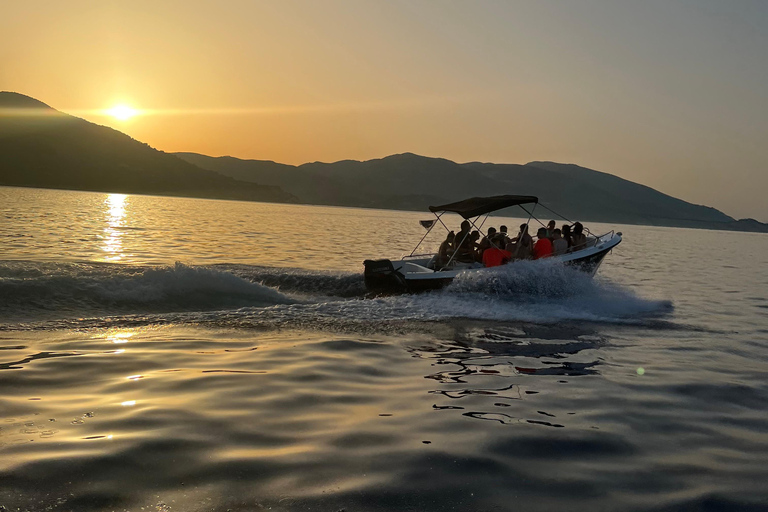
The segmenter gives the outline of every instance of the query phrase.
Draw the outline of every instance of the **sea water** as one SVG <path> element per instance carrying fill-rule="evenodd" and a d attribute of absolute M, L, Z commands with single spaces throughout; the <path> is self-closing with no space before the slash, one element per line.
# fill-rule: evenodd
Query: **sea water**
<path fill-rule="evenodd" d="M 607 258 L 594 279 L 555 264 L 524 262 L 457 279 L 448 289 L 419 295 L 370 297 L 361 278 L 363 259 L 408 254 L 426 231 L 417 222 L 430 216 L 422 213 L 11 188 L 0 188 L 0 510 L 152 511 L 617 510 L 768 510 L 768 235 L 636 226 L 586 225 L 596 234 L 620 229 L 625 239 Z M 417 252 L 434 250 L 444 234 L 435 231 Z M 490 217 L 485 225 L 507 224 L 513 233 L 520 219 Z"/>

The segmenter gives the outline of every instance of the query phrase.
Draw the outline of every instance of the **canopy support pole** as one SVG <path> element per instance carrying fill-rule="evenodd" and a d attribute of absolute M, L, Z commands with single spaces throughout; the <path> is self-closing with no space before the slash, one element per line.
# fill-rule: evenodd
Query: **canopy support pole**
<path fill-rule="evenodd" d="M 538 203 L 536 203 L 530 212 L 524 207 L 521 204 L 520 206 L 525 212 L 529 214 L 529 217 L 527 222 L 526 223 L 528 234 L 530 234 L 530 231 L 528 229 L 529 224 L 531 220 L 532 219 L 536 220 L 541 226 L 546 228 L 546 227 L 539 219 L 535 217 L 533 213 Z"/>
<path fill-rule="evenodd" d="M 440 218 L 445 212 L 441 212 L 440 215 L 435 214 L 437 217 L 438 221 L 443 225 L 447 232 L 449 232 L 451 231 Z"/>
<path fill-rule="evenodd" d="M 492 247 L 497 248 L 501 248 L 496 245 L 494 241 L 487 237 L 487 230 L 486 232 L 483 236 L 488 240 Z M 485 217 L 478 230 L 481 234 L 483 234 L 482 229 L 483 226 L 487 220 L 490 214 L 490 211 Z"/>
<path fill-rule="evenodd" d="M 571 224 L 574 224 L 574 221 L 571 220 L 562 215 L 543 204 L 541 204 L 542 207 L 546 209 L 550 212 Z M 584 227 L 584 229 L 589 235 L 594 236 L 596 236 L 586 227 Z"/>
<path fill-rule="evenodd" d="M 413 256 L 413 255 L 418 248 L 434 227 L 437 223 L 433 223 L 427 230 L 425 234 L 416 246 L 412 251 L 409 256 Z M 435 214 L 437 218 L 437 220 L 441 222 L 440 217 L 445 212 L 443 212 L 439 215 Z"/>

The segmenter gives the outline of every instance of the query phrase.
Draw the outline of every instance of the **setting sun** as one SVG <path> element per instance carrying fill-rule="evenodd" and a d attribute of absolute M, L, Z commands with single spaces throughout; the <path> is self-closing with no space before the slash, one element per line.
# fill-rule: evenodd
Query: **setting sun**
<path fill-rule="evenodd" d="M 105 113 L 117 119 L 122 121 L 127 120 L 139 114 L 139 111 L 133 108 L 126 105 L 120 104 L 122 105 L 117 105 L 105 111 Z"/>

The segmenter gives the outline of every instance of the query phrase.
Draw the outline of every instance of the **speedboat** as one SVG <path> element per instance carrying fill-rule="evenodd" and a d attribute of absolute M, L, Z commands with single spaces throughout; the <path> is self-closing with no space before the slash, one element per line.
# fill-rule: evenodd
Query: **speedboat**
<path fill-rule="evenodd" d="M 430 206 L 429 210 L 435 215 L 436 219 L 420 222 L 428 231 L 410 254 L 397 259 L 364 260 L 364 280 L 368 290 L 377 293 L 411 293 L 441 288 L 451 283 L 459 274 L 490 271 L 479 262 L 456 262 L 454 253 L 447 262 L 438 262 L 438 253 L 415 254 L 433 228 L 439 224 L 450 231 L 441 218 L 448 213 L 456 213 L 466 220 L 479 232 L 483 233 L 481 228 L 490 214 L 499 210 L 515 206 L 520 207 L 528 216 L 527 226 L 533 219 L 545 226 L 533 214 L 538 204 L 557 216 L 562 217 L 540 203 L 536 196 L 501 195 L 489 197 L 475 197 L 456 202 L 438 206 Z M 587 243 L 577 248 L 569 248 L 567 252 L 546 258 L 550 262 L 559 262 L 594 276 L 606 255 L 622 241 L 622 233 L 612 231 L 598 236 L 586 230 Z"/>

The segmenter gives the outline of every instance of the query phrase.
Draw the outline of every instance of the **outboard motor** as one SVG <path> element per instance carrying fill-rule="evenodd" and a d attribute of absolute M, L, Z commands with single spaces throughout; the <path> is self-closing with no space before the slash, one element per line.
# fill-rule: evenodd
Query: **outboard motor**
<path fill-rule="evenodd" d="M 365 260 L 364 265 L 365 269 L 364 274 L 364 279 L 366 287 L 371 291 L 384 291 L 403 292 L 407 290 L 406 282 L 403 275 L 395 270 L 392 262 L 388 259 L 383 259 L 379 260 Z"/>

